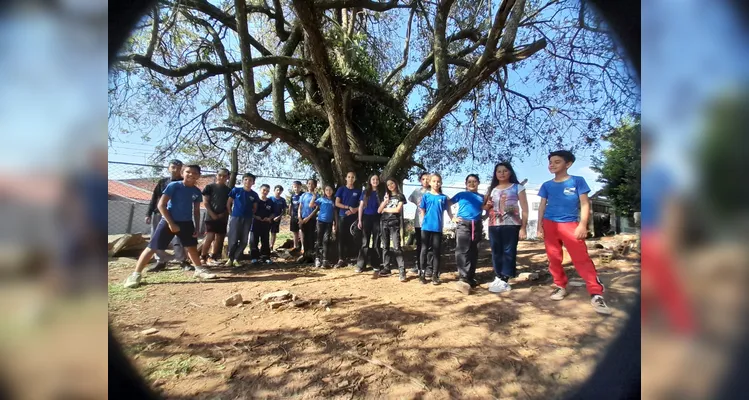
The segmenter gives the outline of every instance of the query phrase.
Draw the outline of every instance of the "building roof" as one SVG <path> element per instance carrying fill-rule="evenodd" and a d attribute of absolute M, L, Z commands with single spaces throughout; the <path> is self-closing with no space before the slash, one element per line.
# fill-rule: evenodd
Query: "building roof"
<path fill-rule="evenodd" d="M 108 179 L 108 197 L 118 197 L 141 203 L 149 203 L 155 186 L 159 178 L 136 178 L 132 179 L 126 179 L 118 180 Z M 209 184 L 213 183 L 215 179 L 214 175 L 201 176 L 196 185 L 202 192 L 202 188 Z M 203 207 L 201 202 L 201 209 Z"/>

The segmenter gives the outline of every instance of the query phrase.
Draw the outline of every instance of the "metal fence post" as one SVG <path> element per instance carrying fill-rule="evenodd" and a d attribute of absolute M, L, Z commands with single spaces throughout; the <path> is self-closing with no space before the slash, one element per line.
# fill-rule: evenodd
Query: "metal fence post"
<path fill-rule="evenodd" d="M 132 228 L 134 212 L 135 205 L 134 203 L 130 203 L 130 209 L 129 214 L 126 231 L 127 234 L 132 234 Z"/>

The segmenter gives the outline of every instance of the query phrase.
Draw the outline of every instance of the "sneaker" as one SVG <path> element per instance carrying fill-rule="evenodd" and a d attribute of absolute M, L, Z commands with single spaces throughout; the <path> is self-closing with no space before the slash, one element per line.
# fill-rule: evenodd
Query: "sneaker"
<path fill-rule="evenodd" d="M 431 279 L 433 274 L 431 273 L 433 272 L 426 272 L 425 274 L 425 278 L 427 279 Z"/>
<path fill-rule="evenodd" d="M 189 263 L 185 262 L 184 262 L 181 264 L 183 271 L 192 271 L 196 268 Z"/>
<path fill-rule="evenodd" d="M 600 295 L 594 295 L 591 299 L 591 304 L 596 312 L 602 314 L 606 315 L 610 315 L 611 314 L 611 310 L 606 304 L 602 296 Z"/>
<path fill-rule="evenodd" d="M 357 273 L 361 273 L 363 272 L 363 268 L 358 266 L 355 268 L 355 272 Z M 341 268 L 340 267 L 340 261 L 337 265 L 337 267 Z"/>
<path fill-rule="evenodd" d="M 346 265 L 345 261 L 341 260 L 340 259 L 336 265 L 337 268 L 342 268 L 346 266 Z M 361 272 L 361 268 L 358 267 L 356 268 L 360 270 L 356 272 Z"/>
<path fill-rule="evenodd" d="M 419 275 L 419 279 L 420 283 L 426 285 L 428 282 L 424 273 L 420 273 Z"/>
<path fill-rule="evenodd" d="M 315 258 L 315 262 L 314 264 L 315 268 L 321 268 L 322 266 L 321 260 L 318 257 L 316 260 Z"/>
<path fill-rule="evenodd" d="M 469 282 L 468 283 L 471 287 L 472 288 L 476 288 L 480 285 L 479 284 L 475 279 L 471 279 L 467 281 Z"/>
<path fill-rule="evenodd" d="M 252 265 L 258 264 L 259 262 L 259 260 L 257 259 L 252 259 L 251 262 Z"/>
<path fill-rule="evenodd" d="M 225 263 L 226 268 L 227 267 L 230 267 L 234 266 L 235 261 L 230 259 Z"/>
<path fill-rule="evenodd" d="M 382 277 L 383 276 L 387 276 L 391 275 L 391 270 L 388 268 L 382 268 L 384 269 L 380 269 L 378 275 Z"/>
<path fill-rule="evenodd" d="M 264 263 L 268 264 L 272 264 L 272 261 L 269 259 L 268 259 L 264 261 L 266 262 Z"/>
<path fill-rule="evenodd" d="M 511 290 L 511 286 L 506 282 L 498 278 L 495 278 L 495 281 L 492 282 L 489 287 L 488 290 L 493 293 L 500 293 L 504 292 L 509 291 Z"/>
<path fill-rule="evenodd" d="M 457 282 L 456 282 L 455 286 L 456 290 L 457 290 L 463 294 L 466 295 L 470 294 L 471 289 L 471 285 L 466 281 L 461 280 Z"/>
<path fill-rule="evenodd" d="M 236 268 L 237 268 L 241 267 L 241 263 L 239 261 L 235 260 L 232 262 L 232 266 Z"/>
<path fill-rule="evenodd" d="M 218 277 L 215 274 L 211 273 L 206 270 L 201 268 L 196 268 L 193 277 L 199 279 L 214 279 Z"/>
<path fill-rule="evenodd" d="M 147 272 L 157 272 L 165 270 L 167 266 L 166 262 L 160 261 L 162 262 L 157 262 L 155 265 L 151 266 L 146 269 Z"/>
<path fill-rule="evenodd" d="M 406 273 L 405 269 L 401 269 L 399 272 L 399 281 L 401 282 L 405 282 L 406 280 Z"/>
<path fill-rule="evenodd" d="M 432 284 L 436 286 L 441 284 L 441 281 L 438 275 L 433 275 L 432 280 Z"/>
<path fill-rule="evenodd" d="M 419 271 L 418 267 L 415 267 L 411 269 L 410 272 L 414 274 L 419 274 Z"/>
<path fill-rule="evenodd" d="M 141 274 L 136 272 L 134 272 L 134 273 L 128 276 L 123 284 L 124 288 L 134 288 L 139 286 L 140 284 L 141 278 Z"/>
<path fill-rule="evenodd" d="M 324 269 L 328 269 L 332 268 L 332 266 L 327 260 L 323 260 L 322 264 L 322 268 Z"/>
<path fill-rule="evenodd" d="M 207 265 L 216 266 L 220 264 L 218 260 L 214 258 L 210 257 L 207 260 Z"/>
<path fill-rule="evenodd" d="M 559 301 L 563 299 L 567 294 L 567 292 L 565 288 L 556 287 L 550 296 L 551 300 Z"/>
<path fill-rule="evenodd" d="M 207 264 L 208 260 L 208 256 L 207 255 L 205 256 L 201 255 L 200 258 L 200 260 L 203 265 Z"/>

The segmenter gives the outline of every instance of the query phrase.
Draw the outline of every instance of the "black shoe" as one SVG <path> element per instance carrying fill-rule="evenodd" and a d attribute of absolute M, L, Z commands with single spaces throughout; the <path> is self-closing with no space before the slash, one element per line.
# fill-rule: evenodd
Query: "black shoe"
<path fill-rule="evenodd" d="M 363 268 L 358 266 L 355 268 L 355 272 L 357 273 L 361 273 L 363 272 Z"/>
<path fill-rule="evenodd" d="M 166 262 L 157 262 L 156 264 L 146 269 L 149 272 L 157 272 L 165 270 L 167 266 Z"/>
<path fill-rule="evenodd" d="M 399 281 L 401 282 L 405 282 L 406 280 L 406 273 L 405 269 L 400 269 L 399 274 Z"/>
<path fill-rule="evenodd" d="M 470 288 L 475 288 L 479 286 L 479 284 L 475 279 L 471 279 L 466 282 L 472 287 Z"/>
<path fill-rule="evenodd" d="M 420 283 L 426 285 L 428 282 L 426 278 L 424 273 L 420 273 L 419 278 Z"/>
<path fill-rule="evenodd" d="M 409 271 L 414 274 L 418 274 L 419 272 L 418 266 L 413 268 Z"/>
<path fill-rule="evenodd" d="M 345 261 L 341 260 L 340 259 L 336 265 L 337 268 L 342 268 L 346 266 L 346 265 Z M 356 267 L 358 268 L 356 269 L 362 269 L 360 268 Z M 362 271 L 357 271 L 360 272 Z"/>
<path fill-rule="evenodd" d="M 432 284 L 435 285 L 440 285 L 441 283 L 441 281 L 438 275 L 434 275 L 432 278 Z"/>
<path fill-rule="evenodd" d="M 388 268 L 384 268 L 379 270 L 379 276 L 387 276 L 391 275 L 391 270 Z"/>
<path fill-rule="evenodd" d="M 427 279 L 431 279 L 433 275 L 431 272 L 426 272 L 425 274 L 425 278 Z"/>

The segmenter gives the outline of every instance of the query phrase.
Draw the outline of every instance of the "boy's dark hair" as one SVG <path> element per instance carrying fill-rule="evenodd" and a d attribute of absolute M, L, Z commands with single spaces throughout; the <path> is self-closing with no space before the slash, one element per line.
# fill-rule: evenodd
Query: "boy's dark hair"
<path fill-rule="evenodd" d="M 317 180 L 314 178 L 310 178 L 306 181 L 308 182 L 312 181 L 313 182 L 316 187 L 318 183 Z"/>
<path fill-rule="evenodd" d="M 245 173 L 242 177 L 242 179 L 246 178 L 250 178 L 254 181 L 256 180 L 256 176 L 254 174 L 250 173 Z"/>
<path fill-rule="evenodd" d="M 302 182 L 297 180 L 294 180 L 292 184 L 294 185 L 303 186 Z"/>
<path fill-rule="evenodd" d="M 557 156 L 562 158 L 566 161 L 564 162 L 574 163 L 576 159 L 573 153 L 569 151 L 565 150 L 559 150 L 557 151 L 551 152 L 548 157 L 549 160 L 552 156 Z"/>
<path fill-rule="evenodd" d="M 195 169 L 199 174 L 201 171 L 201 167 L 199 165 L 195 164 L 191 164 L 186 166 L 187 169 Z"/>
<path fill-rule="evenodd" d="M 466 183 L 467 183 L 469 178 L 473 177 L 474 178 L 480 183 L 480 179 L 478 175 L 476 174 L 468 174 L 466 178 Z M 495 169 L 496 171 L 496 168 Z"/>
<path fill-rule="evenodd" d="M 225 168 L 220 168 L 219 170 L 218 168 L 217 174 L 223 173 L 227 173 L 225 174 L 230 175 L 230 173 L 229 169 Z"/>
<path fill-rule="evenodd" d="M 261 189 L 264 188 L 268 188 L 270 191 L 270 185 L 266 184 L 262 184 L 260 187 Z"/>
<path fill-rule="evenodd" d="M 425 171 L 424 171 L 419 174 L 419 181 L 421 181 L 422 177 L 425 175 L 429 176 L 430 174 L 429 172 Z"/>
<path fill-rule="evenodd" d="M 281 189 L 282 193 L 284 188 L 280 185 L 276 185 L 274 188 L 274 192 L 277 189 Z"/>

